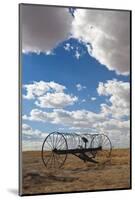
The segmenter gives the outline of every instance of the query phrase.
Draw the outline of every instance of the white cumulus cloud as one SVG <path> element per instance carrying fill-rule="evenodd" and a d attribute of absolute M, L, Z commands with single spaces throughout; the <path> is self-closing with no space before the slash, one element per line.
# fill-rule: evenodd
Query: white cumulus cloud
<path fill-rule="evenodd" d="M 71 47 L 70 43 L 66 43 L 64 47 L 64 48 L 66 51 L 70 51 L 72 46 Z"/>
<path fill-rule="evenodd" d="M 25 140 L 31 140 L 31 141 L 43 139 L 47 133 L 44 133 L 37 129 L 33 130 L 31 126 L 27 124 L 22 124 L 22 139 Z"/>
<path fill-rule="evenodd" d="M 87 88 L 85 87 L 87 86 L 84 86 L 79 83 L 75 85 L 77 86 L 76 87 L 78 91 L 80 91 Z"/>
<path fill-rule="evenodd" d="M 33 129 L 30 125 L 26 124 L 22 124 L 22 149 L 23 151 L 36 150 L 41 150 L 43 141 L 48 134 L 48 133 L 43 132 L 37 129 Z"/>
<path fill-rule="evenodd" d="M 81 55 L 77 49 L 75 52 L 75 55 L 76 59 L 79 59 Z"/>
<path fill-rule="evenodd" d="M 72 105 L 79 99 L 75 96 L 72 97 L 71 95 L 63 93 L 47 93 L 46 95 L 39 97 L 37 101 L 34 103 L 40 107 L 45 108 L 61 108 L 65 107 L 69 105 Z"/>
<path fill-rule="evenodd" d="M 48 92 L 63 92 L 66 88 L 66 87 L 60 84 L 56 83 L 52 81 L 48 82 L 43 81 L 35 82 L 37 81 L 33 82 L 32 84 L 27 84 L 23 85 L 23 88 L 27 89 L 26 90 L 26 95 L 23 95 L 24 98 L 29 99 L 35 99 L 33 98 L 41 96 Z"/>
<path fill-rule="evenodd" d="M 22 5 L 21 8 L 21 14 L 22 34 L 22 48 L 23 52 L 27 53 L 28 52 L 35 52 L 37 53 L 42 52 L 46 52 L 51 50 L 58 45 L 59 42 L 63 41 L 69 37 L 69 35 L 73 18 L 71 14 L 69 13 L 68 9 L 55 7 L 30 5 Z"/>
<path fill-rule="evenodd" d="M 36 105 L 42 108 L 62 108 L 67 106 L 72 105 L 79 100 L 78 99 L 76 96 L 75 96 L 67 94 L 63 91 L 67 88 L 66 87 L 62 85 L 51 81 L 52 82 L 48 82 L 41 81 L 37 82 L 33 82 L 32 84 L 26 84 L 22 87 L 26 90 L 26 94 L 24 95 L 23 96 L 24 99 L 28 99 L 29 100 L 34 99 Z"/>
<path fill-rule="evenodd" d="M 105 83 L 100 82 L 98 86 L 97 91 L 99 95 L 107 96 L 109 97 L 109 101 L 111 105 L 103 104 L 101 106 L 102 112 L 108 115 L 108 114 L 112 114 L 113 117 L 117 118 L 125 116 L 129 116 L 130 106 L 130 86 L 129 82 L 125 82 L 114 80 L 109 80 Z"/>
<path fill-rule="evenodd" d="M 113 80 L 109 80 L 104 83 L 100 82 L 97 88 L 98 94 L 104 96 L 108 98 L 108 104 L 105 103 L 100 105 L 101 110 L 97 113 L 87 110 L 77 110 L 71 111 L 63 109 L 54 109 L 49 112 L 38 109 L 33 109 L 29 115 L 24 115 L 23 120 L 33 121 L 61 125 L 65 127 L 64 129 L 70 130 L 71 126 L 73 130 L 80 130 L 80 132 L 93 131 L 97 133 L 103 132 L 108 135 L 113 142 L 113 145 L 117 147 L 122 147 L 120 146 L 129 147 L 130 125 L 129 115 L 130 113 L 130 103 L 129 99 L 130 93 L 130 87 L 129 82 L 118 81 L 115 79 Z M 31 132 L 30 126 L 24 126 L 24 129 Z M 57 107 L 56 103 L 54 107 Z"/>
<path fill-rule="evenodd" d="M 24 115 L 23 118 L 25 120 L 40 121 L 45 123 L 48 122 L 55 124 L 62 124 L 64 125 L 84 128 L 88 127 L 88 128 L 92 127 L 93 123 L 97 122 L 97 121 L 101 122 L 104 121 L 104 116 L 101 112 L 101 114 L 97 114 L 93 112 L 85 110 L 68 111 L 63 109 L 55 109 L 51 112 L 47 112 L 37 109 L 33 109 L 30 113 L 29 117 Z"/>
<path fill-rule="evenodd" d="M 102 112 L 98 113 L 90 112 L 92 111 L 83 110 L 69 111 L 61 109 L 56 109 L 51 112 L 46 112 L 38 109 L 34 109 L 30 112 L 30 116 L 23 116 L 23 119 L 26 120 L 41 122 L 45 123 L 48 122 L 54 124 L 64 125 L 65 126 L 64 130 L 68 130 L 70 131 L 71 129 L 81 133 L 85 132 L 90 133 L 104 133 L 109 136 L 109 137 L 112 141 L 113 146 L 118 147 L 118 146 L 125 147 L 129 147 L 130 127 L 130 122 L 129 120 L 125 120 L 110 118 L 105 116 Z"/>
<path fill-rule="evenodd" d="M 91 100 L 94 101 L 96 100 L 96 97 L 91 97 Z"/>
<path fill-rule="evenodd" d="M 72 31 L 73 37 L 77 38 L 82 41 L 86 43 L 86 47 L 88 47 L 88 51 L 90 55 L 96 58 L 100 63 L 105 65 L 109 70 L 114 70 L 119 74 L 127 75 L 129 73 L 130 67 L 130 13 L 128 12 L 100 10 L 77 9 L 74 13 L 74 19 L 72 23 Z"/>

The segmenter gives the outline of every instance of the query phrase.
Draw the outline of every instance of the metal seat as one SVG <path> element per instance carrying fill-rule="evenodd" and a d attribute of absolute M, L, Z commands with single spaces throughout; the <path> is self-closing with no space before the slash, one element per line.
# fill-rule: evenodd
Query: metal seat
<path fill-rule="evenodd" d="M 88 141 L 89 140 L 85 137 L 81 137 L 84 143 L 87 143 Z"/>

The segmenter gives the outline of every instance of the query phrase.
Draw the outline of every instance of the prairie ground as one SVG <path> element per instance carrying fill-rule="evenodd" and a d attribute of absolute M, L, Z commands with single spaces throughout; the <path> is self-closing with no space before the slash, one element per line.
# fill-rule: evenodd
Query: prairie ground
<path fill-rule="evenodd" d="M 93 190 L 115 189 L 124 188 L 130 188 L 130 149 L 113 149 L 111 159 L 108 163 L 98 163 L 98 164 L 87 162 L 85 163 L 81 160 L 73 155 L 69 155 L 63 167 L 59 169 L 49 169 L 45 168 L 41 158 L 41 152 L 37 151 L 28 151 L 22 153 L 22 176 L 23 174 L 22 181 L 22 194 L 27 194 L 48 193 L 65 192 Z"/>

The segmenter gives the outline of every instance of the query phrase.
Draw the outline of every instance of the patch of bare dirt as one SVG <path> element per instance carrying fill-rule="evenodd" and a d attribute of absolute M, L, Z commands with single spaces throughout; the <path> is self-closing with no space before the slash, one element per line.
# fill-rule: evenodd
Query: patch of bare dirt
<path fill-rule="evenodd" d="M 87 162 L 85 163 L 76 157 L 69 155 L 62 169 L 46 169 L 42 161 L 41 156 L 41 152 L 23 152 L 23 177 L 22 186 L 23 186 L 22 190 L 23 194 L 49 193 L 62 192 L 67 192 L 88 190 L 89 192 L 90 190 L 109 189 L 130 188 L 130 153 L 129 149 L 117 149 L 112 151 L 112 156 L 110 161 L 106 163 L 100 163 L 96 164 Z"/>

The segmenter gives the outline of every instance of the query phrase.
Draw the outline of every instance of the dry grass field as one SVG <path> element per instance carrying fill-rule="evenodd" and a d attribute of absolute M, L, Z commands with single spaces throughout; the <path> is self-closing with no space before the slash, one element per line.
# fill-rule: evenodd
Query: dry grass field
<path fill-rule="evenodd" d="M 22 190 L 23 194 L 51 193 L 60 192 L 84 191 L 89 190 L 115 189 L 124 188 L 130 188 L 130 153 L 129 149 L 116 149 L 112 151 L 111 161 L 105 164 L 100 164 L 102 163 L 97 164 L 93 163 L 85 163 L 76 157 L 71 155 L 68 156 L 63 168 L 56 170 L 55 169 L 51 170 L 46 169 L 42 161 L 41 156 L 41 152 L 36 151 L 30 152 L 31 151 L 23 152 L 22 160 L 23 164 L 22 166 L 23 170 L 23 185 Z"/>

